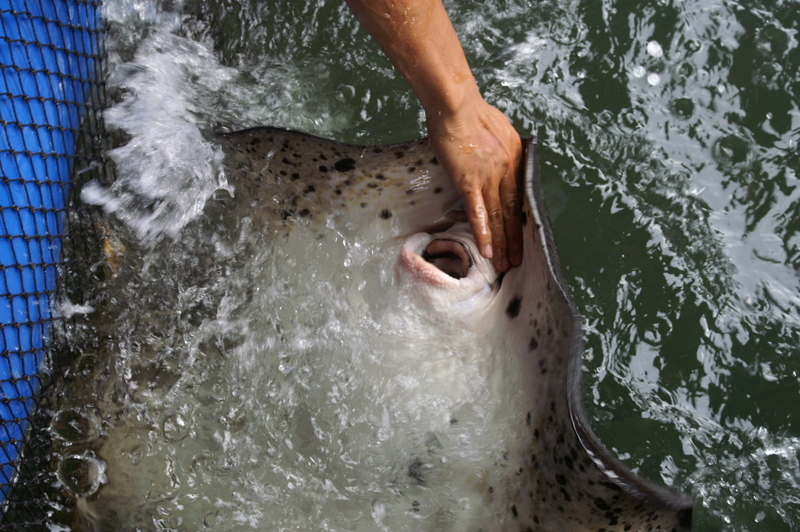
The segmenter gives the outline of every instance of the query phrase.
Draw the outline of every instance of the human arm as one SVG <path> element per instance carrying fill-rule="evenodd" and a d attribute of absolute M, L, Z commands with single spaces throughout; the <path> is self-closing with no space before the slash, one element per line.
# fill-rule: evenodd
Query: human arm
<path fill-rule="evenodd" d="M 522 149 L 520 137 L 503 114 L 484 100 L 473 77 L 457 35 L 440 0 L 346 0 L 352 11 L 376 41 L 419 99 L 426 114 L 429 138 L 438 160 L 461 194 L 478 247 L 484 256 L 491 259 L 499 270 L 504 271 L 522 262 L 521 207 L 518 194 L 516 176 L 521 163 Z"/>

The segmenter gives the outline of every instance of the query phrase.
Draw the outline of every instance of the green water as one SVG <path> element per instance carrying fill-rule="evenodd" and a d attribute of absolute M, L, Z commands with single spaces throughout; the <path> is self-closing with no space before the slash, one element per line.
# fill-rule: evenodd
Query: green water
<path fill-rule="evenodd" d="M 797 141 L 800 136 L 798 31 L 800 6 L 797 2 L 665 1 L 508 2 L 446 2 L 485 98 L 508 114 L 522 135 L 538 135 L 548 205 L 564 270 L 583 319 L 586 338 L 584 397 L 597 435 L 635 470 L 696 497 L 695 530 L 799 530 L 800 526 L 800 303 L 798 288 L 800 209 Z M 159 12 L 176 14 L 169 22 L 141 13 L 142 38 L 152 26 L 169 27 L 176 34 L 206 45 L 230 71 L 231 85 L 202 90 L 194 114 L 203 131 L 270 124 L 356 143 L 382 143 L 405 140 L 425 134 L 420 106 L 341 2 L 260 2 L 189 0 L 185 4 L 157 6 Z M 135 38 L 113 44 L 113 63 L 129 60 L 139 41 Z M 209 85 L 202 72 L 189 72 L 202 87 Z"/>

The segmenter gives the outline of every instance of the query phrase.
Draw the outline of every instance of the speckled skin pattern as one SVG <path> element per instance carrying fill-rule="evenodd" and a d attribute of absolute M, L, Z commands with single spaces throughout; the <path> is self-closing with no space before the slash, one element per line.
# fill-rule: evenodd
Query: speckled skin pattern
<path fill-rule="evenodd" d="M 502 278 L 505 333 L 525 360 L 531 393 L 524 418 L 532 443 L 518 468 L 516 488 L 504 504 L 506 511 L 497 529 L 527 531 L 684 531 L 691 530 L 692 500 L 649 482 L 630 471 L 605 448 L 591 430 L 582 406 L 580 379 L 583 348 L 580 317 L 565 285 L 547 217 L 539 179 L 536 140 L 527 141 L 524 178 L 524 262 Z M 427 230 L 447 222 L 444 215 L 459 201 L 457 192 L 442 171 L 425 139 L 393 146 L 353 146 L 274 128 L 258 128 L 225 135 L 220 141 L 227 153 L 227 167 L 240 193 L 253 202 L 277 202 L 280 206 L 270 223 L 291 224 L 324 213 L 327 217 L 345 213 L 352 224 L 387 224 L 395 235 Z M 281 182 L 282 197 L 270 196 L 268 182 Z"/>

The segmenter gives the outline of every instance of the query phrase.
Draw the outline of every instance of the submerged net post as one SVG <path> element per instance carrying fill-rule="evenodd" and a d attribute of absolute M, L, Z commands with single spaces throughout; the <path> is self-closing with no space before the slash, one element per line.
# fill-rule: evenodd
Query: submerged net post
<path fill-rule="evenodd" d="M 29 512 L 29 525 L 41 524 L 34 512 L 27 510 L 33 478 L 42 477 L 48 458 L 36 458 L 30 449 L 37 434 L 46 432 L 40 395 L 54 372 L 53 333 L 59 321 L 52 311 L 58 295 L 59 277 L 69 259 L 64 253 L 71 182 L 94 164 L 91 146 L 96 143 L 102 101 L 101 94 L 102 26 L 99 0 L 0 0 L 0 508 L 3 514 L 0 529 L 13 517 L 15 530 L 26 528 L 19 512 Z"/>

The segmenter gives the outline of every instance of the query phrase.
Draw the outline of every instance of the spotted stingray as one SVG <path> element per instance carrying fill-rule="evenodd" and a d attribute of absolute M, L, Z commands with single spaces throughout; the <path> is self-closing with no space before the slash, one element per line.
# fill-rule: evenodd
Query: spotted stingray
<path fill-rule="evenodd" d="M 691 530 L 692 500 L 648 481 L 633 473 L 604 447 L 591 429 L 582 405 L 580 381 L 583 346 L 580 318 L 562 274 L 546 212 L 539 176 L 536 140 L 527 141 L 522 192 L 524 199 L 524 264 L 500 275 L 479 255 L 467 224 L 453 224 L 460 197 L 444 174 L 425 140 L 386 146 L 353 146 L 294 132 L 270 128 L 257 128 L 224 135 L 220 140 L 227 154 L 227 173 L 241 201 L 278 207 L 262 210 L 269 223 L 288 225 L 322 217 L 344 219 L 348 228 L 374 227 L 405 239 L 398 257 L 398 282 L 420 297 L 419 303 L 432 318 L 451 317 L 450 327 L 475 327 L 489 323 L 486 333 L 505 340 L 507 354 L 519 363 L 524 400 L 516 405 L 526 437 L 525 446 L 514 463 L 515 486 L 499 504 L 498 530 L 565 531 L 679 531 Z"/>

